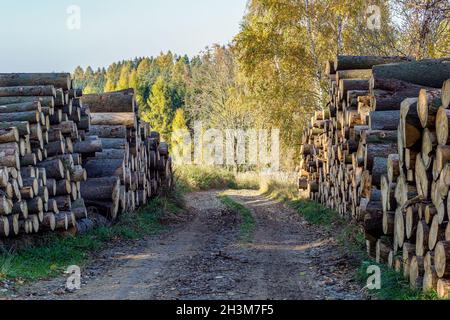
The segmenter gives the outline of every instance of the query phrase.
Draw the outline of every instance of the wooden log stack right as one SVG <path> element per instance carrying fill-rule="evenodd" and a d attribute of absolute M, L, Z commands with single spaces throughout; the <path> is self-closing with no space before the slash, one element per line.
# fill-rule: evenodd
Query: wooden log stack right
<path fill-rule="evenodd" d="M 299 176 L 299 188 L 308 192 L 311 199 L 320 203 L 361 224 L 364 228 L 368 253 L 380 263 L 386 263 L 408 279 L 412 287 L 426 291 L 436 290 L 440 296 L 447 297 L 450 291 L 450 160 L 450 108 L 450 58 L 415 61 L 406 57 L 338 56 L 335 60 L 327 63 L 326 72 L 330 80 L 330 100 L 324 110 L 315 112 L 303 135 Z"/>

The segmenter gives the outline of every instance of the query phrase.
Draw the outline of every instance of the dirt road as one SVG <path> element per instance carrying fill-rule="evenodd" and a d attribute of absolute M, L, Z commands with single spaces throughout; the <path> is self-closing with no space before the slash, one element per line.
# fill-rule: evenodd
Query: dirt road
<path fill-rule="evenodd" d="M 239 217 L 225 208 L 217 197 L 218 191 L 191 193 L 187 197 L 188 221 L 176 227 L 166 234 L 105 251 L 82 271 L 82 288 L 72 294 L 64 290 L 65 281 L 63 277 L 47 281 L 42 281 L 20 290 L 18 298 L 33 299 L 196 299 L 361 299 L 360 286 L 353 281 L 353 272 L 349 257 L 340 251 L 335 239 L 327 231 L 309 225 L 294 211 L 279 203 L 268 200 L 254 191 L 226 191 L 230 197 L 251 209 L 257 225 L 250 242 L 242 242 L 239 231 Z"/>

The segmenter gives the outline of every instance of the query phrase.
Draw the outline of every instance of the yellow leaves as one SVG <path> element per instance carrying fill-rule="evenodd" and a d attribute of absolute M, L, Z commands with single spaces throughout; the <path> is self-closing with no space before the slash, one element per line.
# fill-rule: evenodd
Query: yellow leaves
<path fill-rule="evenodd" d="M 173 131 L 183 129 L 188 129 L 184 114 L 184 110 L 180 108 L 176 111 L 172 125 L 172 129 Z"/>
<path fill-rule="evenodd" d="M 110 92 L 115 91 L 115 86 L 114 82 L 111 79 L 107 79 L 107 81 L 105 85 L 104 92 Z"/>

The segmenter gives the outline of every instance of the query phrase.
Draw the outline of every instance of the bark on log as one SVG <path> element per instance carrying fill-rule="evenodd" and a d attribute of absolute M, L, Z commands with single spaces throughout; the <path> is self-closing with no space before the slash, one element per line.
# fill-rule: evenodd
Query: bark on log
<path fill-rule="evenodd" d="M 111 138 L 126 139 L 127 137 L 127 130 L 126 126 L 120 125 L 113 126 L 109 125 L 93 125 L 90 127 L 89 134 L 91 136 L 97 136 L 100 138 Z"/>
<path fill-rule="evenodd" d="M 0 114 L 10 113 L 17 112 L 26 112 L 33 111 L 42 112 L 41 102 L 37 101 L 33 101 L 31 102 L 20 103 L 12 104 L 0 105 Z"/>
<path fill-rule="evenodd" d="M 50 160 L 41 162 L 37 165 L 39 168 L 43 168 L 46 169 L 47 176 L 48 178 L 59 179 L 63 179 L 65 176 L 65 171 L 64 166 L 62 161 L 58 159 L 54 159 L 56 160 Z"/>
<path fill-rule="evenodd" d="M 120 159 L 111 159 L 109 160 L 88 160 L 85 165 L 85 169 L 87 172 L 89 178 L 93 178 L 110 177 L 114 176 L 119 177 L 122 182 L 125 178 L 125 166 L 124 162 Z"/>
<path fill-rule="evenodd" d="M 50 85 L 44 86 L 38 85 L 40 86 L 18 86 L 4 87 L 0 87 L 0 97 L 19 96 L 55 96 L 56 92 L 54 86 Z"/>
<path fill-rule="evenodd" d="M 7 122 L 22 122 L 26 121 L 30 123 L 30 124 L 39 123 L 41 119 L 41 113 L 37 111 L 28 111 L 26 112 L 21 112 L 7 113 L 1 114 L 1 117 L 2 121 Z"/>
<path fill-rule="evenodd" d="M 387 166 L 388 162 L 387 158 L 383 157 L 376 157 L 373 159 L 372 174 L 372 184 L 375 186 L 380 187 L 381 185 L 381 178 L 383 175 L 387 175 Z"/>
<path fill-rule="evenodd" d="M 369 113 L 369 126 L 371 130 L 397 130 L 399 124 L 400 118 L 400 111 L 377 111 Z"/>
<path fill-rule="evenodd" d="M 103 147 L 102 146 L 102 141 L 99 139 L 94 139 L 96 140 L 80 141 L 78 142 L 73 145 L 73 149 L 75 153 L 88 154 L 92 153 L 101 152 Z"/>
<path fill-rule="evenodd" d="M 403 63 L 397 63 L 382 65 L 377 65 L 372 68 L 374 78 L 396 79 L 420 85 L 437 88 L 441 88 L 444 81 L 447 80 L 450 73 L 450 59 L 446 58 L 442 59 L 434 59 Z"/>
<path fill-rule="evenodd" d="M 21 97 L 0 97 L 0 105 L 21 104 L 27 103 L 38 102 L 42 108 L 46 107 L 51 109 L 55 107 L 55 101 L 54 97 L 50 96 L 36 97 L 27 96 L 23 96 Z"/>
<path fill-rule="evenodd" d="M 0 73 L 0 87 L 25 86 L 35 86 L 50 85 L 56 88 L 61 88 L 64 90 L 71 90 L 71 83 L 70 74 L 66 73 L 4 73 Z"/>
<path fill-rule="evenodd" d="M 91 113 L 91 125 L 124 125 L 128 128 L 136 128 L 136 117 L 134 113 Z"/>
<path fill-rule="evenodd" d="M 118 113 L 129 112 L 134 113 L 135 111 L 134 96 L 128 91 L 117 91 L 119 92 L 114 92 L 99 94 L 92 94 L 84 95 L 81 99 L 84 106 L 89 107 L 90 111 L 94 113 Z"/>
<path fill-rule="evenodd" d="M 372 169 L 373 163 L 373 159 L 376 157 L 380 157 L 389 155 L 397 152 L 397 146 L 394 144 L 368 144 L 365 149 L 364 160 L 364 167 L 370 171 Z"/>
<path fill-rule="evenodd" d="M 370 69 L 374 66 L 382 64 L 394 63 L 411 61 L 413 59 L 408 57 L 388 56 L 348 56 L 338 55 L 335 60 L 333 66 L 335 71 L 343 70 L 362 69 Z"/>
<path fill-rule="evenodd" d="M 347 99 L 347 95 L 350 90 L 369 90 L 369 80 L 367 79 L 343 79 L 339 81 L 339 97 L 342 99 Z"/>
<path fill-rule="evenodd" d="M 105 205 L 109 204 L 110 210 L 111 218 L 115 219 L 117 215 L 119 207 L 120 194 L 120 180 L 116 177 L 107 177 L 105 178 L 97 178 L 89 179 L 85 182 L 81 182 L 81 193 L 82 197 L 85 201 L 87 206 L 91 206 L 91 205 L 100 207 L 105 209 Z M 107 200 L 107 204 L 103 203 Z"/>
<path fill-rule="evenodd" d="M 3 121 L 3 119 L 0 123 L 0 129 L 8 129 L 14 127 L 19 131 L 19 134 L 21 137 L 26 136 L 30 134 L 30 127 L 29 122 L 25 121 Z"/>
<path fill-rule="evenodd" d="M 78 199 L 73 202 L 72 203 L 72 208 L 71 210 L 77 220 L 87 218 L 87 210 L 83 198 L 79 199 Z"/>

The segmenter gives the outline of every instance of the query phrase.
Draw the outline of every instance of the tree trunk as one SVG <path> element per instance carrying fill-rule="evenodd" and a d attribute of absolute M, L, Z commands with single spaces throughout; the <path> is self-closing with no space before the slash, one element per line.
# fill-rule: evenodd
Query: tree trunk
<path fill-rule="evenodd" d="M 41 102 L 37 101 L 30 101 L 32 102 L 28 102 L 13 104 L 0 105 L 0 114 L 10 113 L 17 112 L 26 112 L 33 111 L 42 112 Z"/>
<path fill-rule="evenodd" d="M 26 111 L 28 112 L 23 112 L 5 113 L 1 114 L 1 117 L 2 121 L 7 122 L 13 122 L 20 121 L 18 122 L 26 121 L 30 123 L 30 124 L 39 123 L 41 119 L 40 114 L 41 116 L 41 113 L 37 111 Z"/>
<path fill-rule="evenodd" d="M 102 141 L 99 139 L 92 139 L 94 140 L 80 141 L 78 142 L 73 145 L 73 148 L 75 153 L 88 154 L 92 153 L 101 152 L 103 147 L 102 146 Z"/>
<path fill-rule="evenodd" d="M 450 110 L 445 109 L 441 107 L 438 111 L 436 117 L 436 132 L 437 140 L 438 144 L 442 145 L 446 145 L 450 144 L 449 131 L 450 125 L 449 127 L 450 117 Z"/>
<path fill-rule="evenodd" d="M 444 83 L 442 89 L 442 107 L 446 109 L 449 108 L 450 104 L 450 79 L 446 79 Z"/>
<path fill-rule="evenodd" d="M 338 55 L 334 62 L 334 70 L 337 71 L 341 70 L 364 69 L 372 69 L 372 67 L 377 65 L 384 64 L 411 61 L 411 58 L 404 57 L 390 56 L 344 56 Z"/>
<path fill-rule="evenodd" d="M 435 251 L 435 266 L 437 275 L 441 278 L 450 276 L 450 242 L 448 241 L 442 241 L 438 243 L 437 243 Z"/>
<path fill-rule="evenodd" d="M 110 177 L 114 176 L 119 177 L 122 182 L 125 178 L 125 165 L 123 160 L 119 159 L 110 159 L 108 160 L 88 160 L 85 164 L 85 169 L 87 172 L 89 178 L 93 178 Z"/>
<path fill-rule="evenodd" d="M 435 128 L 436 115 L 439 108 L 442 104 L 441 97 L 440 99 L 441 93 L 441 89 L 421 89 L 419 95 L 417 104 L 417 108 L 421 124 L 423 128 L 431 128 L 431 129 Z"/>
<path fill-rule="evenodd" d="M 116 92 L 112 92 L 100 94 L 92 94 L 84 95 L 81 99 L 84 106 L 89 107 L 90 111 L 94 113 L 123 113 L 127 112 L 134 113 L 135 109 L 134 97 L 130 91 L 120 91 Z"/>
<path fill-rule="evenodd" d="M 410 286 L 415 289 L 421 289 L 423 285 L 424 267 L 423 261 L 423 257 L 415 256 L 411 257 L 411 261 L 409 269 L 410 273 L 409 278 L 410 282 Z"/>
<path fill-rule="evenodd" d="M 93 125 L 90 127 L 89 134 L 91 136 L 97 136 L 100 138 L 109 138 L 126 139 L 127 137 L 127 130 L 126 126 L 122 125 L 117 125 L 113 126 L 109 125 Z"/>
<path fill-rule="evenodd" d="M 64 90 L 71 90 L 71 78 L 69 73 L 2 73 L 0 76 L 0 87 L 26 86 L 53 86 L 56 88 L 61 88 Z"/>
<path fill-rule="evenodd" d="M 62 161 L 58 159 L 54 159 L 56 160 L 50 160 L 41 162 L 37 165 L 39 168 L 43 168 L 46 169 L 47 176 L 48 178 L 59 179 L 63 179 L 65 176 L 65 171 L 64 166 Z"/>
<path fill-rule="evenodd" d="M 422 256 L 424 255 L 426 250 L 428 250 L 429 229 L 429 228 L 425 221 L 421 220 L 418 224 L 417 226 L 416 241 L 416 255 L 418 256 Z"/>
<path fill-rule="evenodd" d="M 383 65 L 377 65 L 372 68 L 374 78 L 396 79 L 415 84 L 425 86 L 437 88 L 441 88 L 444 81 L 447 80 L 450 73 L 450 62 L 448 58 L 442 59 L 432 59 L 412 62 L 404 63 L 398 63 Z"/>
<path fill-rule="evenodd" d="M 397 130 L 399 124 L 400 118 L 400 111 L 377 111 L 375 112 L 371 112 L 369 116 L 369 126 L 371 130 Z"/>

